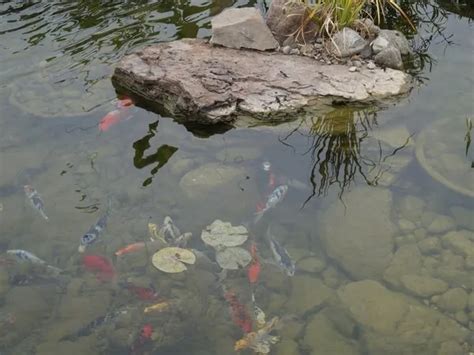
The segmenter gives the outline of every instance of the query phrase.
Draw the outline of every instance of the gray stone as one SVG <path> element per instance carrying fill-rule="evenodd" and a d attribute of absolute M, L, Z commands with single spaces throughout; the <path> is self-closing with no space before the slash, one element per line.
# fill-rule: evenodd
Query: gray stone
<path fill-rule="evenodd" d="M 464 230 L 459 231 L 453 231 L 448 233 L 441 238 L 443 245 L 451 249 L 455 253 L 461 255 L 465 257 L 474 257 L 474 233 L 470 231 Z"/>
<path fill-rule="evenodd" d="M 357 343 L 346 338 L 340 334 L 329 319 L 325 315 L 318 313 L 310 319 L 306 328 L 303 340 L 304 347 L 311 350 L 310 354 L 319 355 L 327 354 L 348 355 L 356 355 L 360 353 L 357 346 Z"/>
<path fill-rule="evenodd" d="M 466 354 L 462 346 L 456 342 L 454 341 L 447 341 L 443 343 L 442 343 L 437 355 L 464 355 Z"/>
<path fill-rule="evenodd" d="M 468 303 L 468 296 L 467 292 L 463 289 L 458 287 L 459 288 L 454 288 L 449 290 L 437 298 L 435 302 L 440 308 L 448 312 L 455 313 L 459 311 L 463 311 L 466 307 Z"/>
<path fill-rule="evenodd" d="M 462 345 L 470 335 L 468 330 L 439 312 L 423 305 L 414 299 L 400 293 L 390 291 L 379 283 L 371 280 L 365 280 L 348 284 L 338 290 L 338 295 L 344 305 L 351 316 L 362 328 L 361 341 L 365 341 L 368 354 L 431 354 L 436 353 L 443 342 L 452 341 Z"/>
<path fill-rule="evenodd" d="M 293 276 L 291 280 L 292 289 L 290 297 L 286 305 L 288 312 L 297 314 L 303 316 L 305 313 L 313 311 L 319 307 L 321 307 L 334 296 L 334 291 L 329 288 L 319 279 L 313 277 L 303 276 Z"/>
<path fill-rule="evenodd" d="M 412 53 L 412 51 L 409 43 L 405 36 L 399 31 L 395 30 L 380 30 L 378 36 L 385 39 L 389 42 L 390 46 L 394 47 L 398 49 L 401 55 L 407 55 Z"/>
<path fill-rule="evenodd" d="M 294 39 L 300 42 L 311 42 L 314 38 L 318 30 L 318 27 L 315 21 L 308 21 L 307 18 L 308 13 L 304 4 L 296 1 L 289 2 L 288 0 L 272 0 L 267 16 L 266 22 L 271 31 L 280 44 L 283 44 L 288 37 L 293 35 Z M 300 27 L 303 23 L 305 24 L 303 28 Z"/>
<path fill-rule="evenodd" d="M 355 31 L 351 29 L 346 27 L 341 30 L 333 35 L 331 42 L 330 49 L 333 54 L 339 57 L 346 57 L 354 55 L 359 53 L 367 46 L 367 42 Z"/>
<path fill-rule="evenodd" d="M 474 224 L 473 211 L 470 209 L 465 208 L 460 206 L 454 206 L 450 208 L 451 213 L 455 220 L 457 225 L 464 228 L 474 231 Z"/>
<path fill-rule="evenodd" d="M 427 229 L 428 233 L 438 234 L 449 231 L 449 230 L 454 229 L 455 229 L 456 225 L 454 219 L 451 217 L 443 215 L 437 215 L 435 219 L 431 222 Z"/>
<path fill-rule="evenodd" d="M 291 49 L 290 54 L 291 55 L 299 55 L 300 53 L 299 49 L 293 48 L 295 49 Z"/>
<path fill-rule="evenodd" d="M 388 47 L 389 47 L 390 44 L 386 38 L 378 36 L 371 44 L 371 46 L 374 54 L 377 54 Z"/>
<path fill-rule="evenodd" d="M 245 171 L 235 167 L 218 163 L 208 163 L 190 171 L 182 177 L 179 184 L 181 188 L 189 198 L 196 198 L 208 195 L 211 192 L 223 186 L 226 186 L 240 178 L 245 178 Z"/>
<path fill-rule="evenodd" d="M 448 284 L 444 281 L 426 276 L 414 275 L 403 275 L 401 278 L 401 282 L 406 289 L 415 295 L 420 297 L 427 298 L 432 296 L 436 294 L 440 294 L 448 290 Z"/>
<path fill-rule="evenodd" d="M 390 219 L 392 196 L 389 190 L 378 188 L 366 188 L 355 189 L 344 195 L 344 204 L 339 201 L 335 202 L 321 214 L 319 221 L 320 237 L 326 249 L 327 254 L 338 262 L 345 271 L 357 279 L 374 278 L 381 278 L 384 270 L 390 262 L 394 243 L 392 239 L 396 228 Z"/>
<path fill-rule="evenodd" d="M 291 47 L 287 45 L 282 48 L 282 53 L 286 54 L 290 54 L 291 50 Z"/>
<path fill-rule="evenodd" d="M 351 66 L 350 68 L 349 66 L 349 72 L 355 72 L 359 69 L 355 66 Z"/>
<path fill-rule="evenodd" d="M 123 91 L 128 91 L 148 102 L 152 103 L 151 107 L 160 108 L 181 122 L 190 123 L 210 124 L 235 121 L 239 117 L 269 121 L 284 120 L 294 116 L 287 112 L 311 105 L 318 109 L 334 100 L 340 102 L 377 102 L 381 99 L 407 93 L 412 85 L 411 76 L 399 71 L 377 69 L 372 71 L 361 67 L 360 72 L 350 73 L 344 65 L 322 65 L 312 58 L 301 56 L 290 57 L 278 52 L 246 51 L 213 46 L 202 40 L 185 39 L 153 45 L 124 57 L 114 70 L 113 83 Z"/>
<path fill-rule="evenodd" d="M 367 62 L 367 68 L 370 70 L 374 70 L 376 67 L 375 62 L 374 64 L 371 60 L 368 64 Z"/>
<path fill-rule="evenodd" d="M 439 253 L 441 250 L 441 243 L 439 239 L 435 237 L 428 237 L 418 242 L 418 247 L 422 254 L 429 255 L 436 253 Z"/>
<path fill-rule="evenodd" d="M 251 7 L 245 8 L 228 8 L 218 15 L 212 18 L 211 22 L 212 28 L 212 36 L 210 41 L 212 44 L 219 45 L 231 48 L 243 48 L 260 50 L 262 51 L 278 48 L 278 43 L 265 23 L 258 9 Z"/>
<path fill-rule="evenodd" d="M 326 262 L 322 259 L 315 257 L 309 257 L 301 259 L 297 264 L 295 269 L 299 270 L 304 271 L 312 273 L 318 273 L 324 270 L 326 266 Z"/>
<path fill-rule="evenodd" d="M 422 257 L 416 245 L 417 244 L 408 244 L 400 247 L 396 252 L 390 264 L 384 273 L 384 280 L 396 287 L 401 287 L 401 279 L 403 275 L 417 274 L 420 272 L 422 263 Z"/>
<path fill-rule="evenodd" d="M 391 46 L 383 50 L 376 55 L 374 59 L 376 64 L 380 65 L 380 66 L 399 70 L 403 69 L 403 63 L 400 52 L 397 48 Z"/>
<path fill-rule="evenodd" d="M 366 38 L 373 38 L 378 35 L 380 31 L 380 27 L 374 24 L 373 20 L 369 18 L 365 18 L 363 19 L 359 19 L 354 21 L 353 28 L 357 30 L 360 33 Z"/>
<path fill-rule="evenodd" d="M 400 219 L 398 222 L 399 229 L 403 232 L 408 232 L 413 231 L 416 227 L 416 225 L 412 222 L 410 220 L 404 219 Z"/>
<path fill-rule="evenodd" d="M 465 311 L 459 311 L 457 312 L 456 312 L 454 316 L 457 321 L 465 326 L 467 326 L 469 323 L 469 318 Z"/>

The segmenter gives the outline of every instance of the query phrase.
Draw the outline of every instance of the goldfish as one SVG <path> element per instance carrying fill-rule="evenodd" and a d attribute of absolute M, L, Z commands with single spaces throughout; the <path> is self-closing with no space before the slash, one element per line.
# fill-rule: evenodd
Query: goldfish
<path fill-rule="evenodd" d="M 116 274 L 115 269 L 113 265 L 110 260 L 102 256 L 98 255 L 84 255 L 82 259 L 82 263 L 87 270 L 96 274 L 97 279 L 103 282 L 111 281 L 115 278 Z"/>
<path fill-rule="evenodd" d="M 294 276 L 295 270 L 295 262 L 291 258 L 286 249 L 279 244 L 272 236 L 270 230 L 270 225 L 267 229 L 266 234 L 273 256 L 279 267 L 289 276 Z"/>
<path fill-rule="evenodd" d="M 145 314 L 153 312 L 161 312 L 165 310 L 170 306 L 169 302 L 165 302 L 165 301 L 146 307 L 145 306 L 144 312 Z"/>
<path fill-rule="evenodd" d="M 31 204 L 40 214 L 45 220 L 49 219 L 45 212 L 44 203 L 38 193 L 33 187 L 29 185 L 25 185 L 24 188 L 25 193 Z"/>
<path fill-rule="evenodd" d="M 247 275 L 250 283 L 252 283 L 252 284 L 257 282 L 261 271 L 261 266 L 257 256 L 256 242 L 252 242 L 251 247 L 250 245 L 250 250 L 252 257 L 252 261 L 247 271 Z"/>
<path fill-rule="evenodd" d="M 277 336 L 273 336 L 269 333 L 278 325 L 279 321 L 279 317 L 274 317 L 271 321 L 267 322 L 263 327 L 255 332 L 250 332 L 244 335 L 244 337 L 236 342 L 234 348 L 235 351 L 239 351 L 247 348 L 251 348 L 256 352 L 260 354 L 269 354 L 271 345 L 277 343 L 281 339 Z"/>
<path fill-rule="evenodd" d="M 98 240 L 100 233 L 106 228 L 108 216 L 108 213 L 107 213 L 101 217 L 85 234 L 81 237 L 80 244 L 78 251 L 82 254 L 88 246 L 94 243 Z"/>
<path fill-rule="evenodd" d="M 241 328 L 244 333 L 248 333 L 252 331 L 252 320 L 250 315 L 245 306 L 241 303 L 239 301 L 235 293 L 230 291 L 225 291 L 224 297 L 229 304 L 231 309 L 232 319 L 235 324 Z"/>
<path fill-rule="evenodd" d="M 103 117 L 99 123 L 99 131 L 103 132 L 107 131 L 113 126 L 122 121 L 129 119 L 131 116 L 129 115 L 128 108 L 124 108 L 117 110 L 113 110 L 109 112 Z"/>
<path fill-rule="evenodd" d="M 143 249 L 146 245 L 144 242 L 137 242 L 128 245 L 116 251 L 115 254 L 117 256 L 122 256 L 122 255 L 130 253 Z"/>
<path fill-rule="evenodd" d="M 288 190 L 288 186 L 286 185 L 281 185 L 274 189 L 273 191 L 268 197 L 264 207 L 260 210 L 255 213 L 255 216 L 254 223 L 256 223 L 261 219 L 265 212 L 266 212 L 272 208 L 273 208 L 280 202 L 284 199 Z"/>
<path fill-rule="evenodd" d="M 42 265 L 51 270 L 57 273 L 61 273 L 63 271 L 62 270 L 53 266 L 49 265 L 43 260 L 38 257 L 32 253 L 25 250 L 19 249 L 11 249 L 13 250 L 8 250 L 5 252 L 9 255 L 12 255 L 16 257 L 19 261 L 25 262 L 29 262 L 33 264 L 40 265 Z"/>

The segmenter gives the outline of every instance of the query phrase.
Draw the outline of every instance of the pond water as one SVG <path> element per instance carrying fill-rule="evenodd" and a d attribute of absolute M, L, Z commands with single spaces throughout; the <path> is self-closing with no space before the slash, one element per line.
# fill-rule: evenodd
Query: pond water
<path fill-rule="evenodd" d="M 234 354 L 234 343 L 243 337 L 242 321 L 232 310 L 250 318 L 256 330 L 253 302 L 265 312 L 267 321 L 277 315 L 281 320 L 271 334 L 280 337 L 270 354 L 468 354 L 474 351 L 474 156 L 468 118 L 474 119 L 473 27 L 470 1 L 434 4 L 424 0 L 412 4 L 420 32 L 412 38 L 418 53 L 413 65 L 418 84 L 408 97 L 385 107 L 337 107 L 321 117 L 302 117 L 281 125 L 214 131 L 190 130 L 168 118 L 132 105 L 117 124 L 99 130 L 100 119 L 117 108 L 116 94 L 110 80 L 114 65 L 125 53 L 145 45 L 188 37 L 208 38 L 211 18 L 225 8 L 253 5 L 251 1 L 164 0 L 160 1 L 4 1 L 0 3 L 0 354 Z M 249 226 L 249 241 L 242 247 L 248 249 L 255 242 L 261 270 L 257 283 L 249 283 L 246 269 L 220 273 L 213 249 L 201 242 L 201 232 L 216 219 Z M 149 223 L 159 224 L 169 215 L 181 230 L 194 234 L 186 246 L 193 249 L 199 260 L 182 273 L 169 275 L 153 267 L 150 256 L 163 245 L 150 241 Z M 273 262 L 268 230 L 297 265 L 292 277 Z M 279 185 L 289 186 L 285 197 L 253 225 L 256 210 L 261 210 L 269 193 Z M 95 243 L 79 254 L 80 238 L 105 214 L 108 224 Z M 42 198 L 46 221 L 25 196 L 24 185 L 31 185 Z M 117 257 L 114 252 L 134 242 L 148 242 L 146 248 Z M 5 251 L 24 249 L 48 263 L 34 263 Z M 156 311 L 144 312 L 145 307 L 164 302 Z M 270 162 L 270 171 L 263 169 L 263 162 Z M 248 348 L 240 354 L 255 353 Z"/>

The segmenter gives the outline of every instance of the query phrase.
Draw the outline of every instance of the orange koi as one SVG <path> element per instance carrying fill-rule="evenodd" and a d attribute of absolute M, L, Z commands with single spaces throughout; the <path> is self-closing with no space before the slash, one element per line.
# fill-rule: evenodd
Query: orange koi
<path fill-rule="evenodd" d="M 261 266 L 257 256 L 257 252 L 256 243 L 254 242 L 253 241 L 250 247 L 250 251 L 252 256 L 252 261 L 247 271 L 248 278 L 250 283 L 252 283 L 252 284 L 257 282 L 261 271 Z"/>
<path fill-rule="evenodd" d="M 117 256 L 122 256 L 122 255 L 130 253 L 135 252 L 144 248 L 145 247 L 145 243 L 143 242 L 138 242 L 131 244 L 124 247 L 116 251 L 115 254 Z"/>

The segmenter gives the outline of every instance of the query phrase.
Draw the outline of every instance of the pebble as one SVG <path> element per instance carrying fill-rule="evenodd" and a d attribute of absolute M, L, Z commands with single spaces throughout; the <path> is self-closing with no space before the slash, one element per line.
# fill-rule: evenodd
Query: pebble
<path fill-rule="evenodd" d="M 373 62 L 369 62 L 367 65 L 367 67 L 369 70 L 373 70 L 377 67 L 376 66 Z"/>
<path fill-rule="evenodd" d="M 362 67 L 362 62 L 358 60 L 354 60 L 356 61 L 353 61 L 353 65 L 357 67 L 358 68 Z"/>
<path fill-rule="evenodd" d="M 290 54 L 291 50 L 291 47 L 289 46 L 285 46 L 282 48 L 282 52 L 285 54 Z"/>
<path fill-rule="evenodd" d="M 299 55 L 300 53 L 301 52 L 297 49 L 291 49 L 290 54 L 291 55 Z"/>
<path fill-rule="evenodd" d="M 356 72 L 357 71 L 357 67 L 355 66 L 351 66 L 349 69 L 350 72 Z"/>
<path fill-rule="evenodd" d="M 327 60 L 326 63 L 328 65 L 332 65 L 332 62 L 329 60 Z"/>

